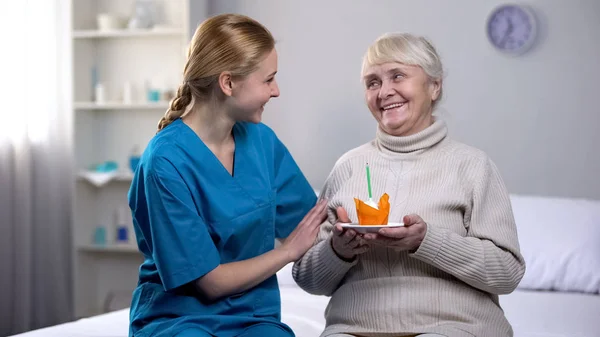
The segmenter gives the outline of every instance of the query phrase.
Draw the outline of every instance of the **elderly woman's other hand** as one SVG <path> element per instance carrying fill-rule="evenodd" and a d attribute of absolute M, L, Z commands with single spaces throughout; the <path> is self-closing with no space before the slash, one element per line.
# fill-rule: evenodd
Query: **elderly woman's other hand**
<path fill-rule="evenodd" d="M 336 210 L 338 221 L 334 226 L 332 232 L 332 247 L 334 251 L 341 259 L 349 261 L 353 259 L 356 256 L 364 253 L 368 251 L 369 247 L 361 236 L 355 231 L 351 229 L 345 229 L 340 225 L 343 223 L 350 223 L 350 221 L 346 211 L 343 207 L 338 207 Z"/>
<path fill-rule="evenodd" d="M 425 236 L 427 229 L 427 225 L 423 219 L 418 215 L 412 214 L 413 215 L 408 215 L 403 218 L 404 227 L 386 228 L 380 229 L 378 233 L 368 233 L 364 235 L 364 240 L 369 244 L 386 246 L 397 251 L 414 251 L 418 249 Z"/>

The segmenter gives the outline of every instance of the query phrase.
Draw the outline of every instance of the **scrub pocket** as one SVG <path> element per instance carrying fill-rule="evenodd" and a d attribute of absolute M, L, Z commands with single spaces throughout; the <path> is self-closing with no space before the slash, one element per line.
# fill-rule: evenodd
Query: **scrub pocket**
<path fill-rule="evenodd" d="M 281 307 L 279 290 L 276 275 L 273 275 L 255 288 L 255 305 L 254 309 L 255 317 L 274 317 L 280 320 L 280 313 Z M 262 251 L 267 252 L 275 248 L 275 227 L 274 229 L 276 212 L 276 189 L 272 189 L 269 198 L 269 205 L 265 209 L 264 220 L 265 218 L 265 224 L 264 237 Z"/>

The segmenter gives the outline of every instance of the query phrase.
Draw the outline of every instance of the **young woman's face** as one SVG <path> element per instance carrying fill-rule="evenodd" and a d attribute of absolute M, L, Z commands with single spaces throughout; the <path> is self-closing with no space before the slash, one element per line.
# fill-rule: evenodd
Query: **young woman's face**
<path fill-rule="evenodd" d="M 275 77 L 277 70 L 277 53 L 274 48 L 258 65 L 259 68 L 242 80 L 233 81 L 235 85 L 232 94 L 234 109 L 234 119 L 237 120 L 260 123 L 265 104 L 273 97 L 278 97 L 280 93 Z"/>
<path fill-rule="evenodd" d="M 381 127 L 386 133 L 396 136 L 405 136 L 417 133 L 425 129 L 431 124 L 432 108 L 432 103 L 438 98 L 441 81 L 431 81 L 421 67 L 392 62 L 368 67 L 364 73 L 365 91 L 365 98 L 370 111 Z"/>

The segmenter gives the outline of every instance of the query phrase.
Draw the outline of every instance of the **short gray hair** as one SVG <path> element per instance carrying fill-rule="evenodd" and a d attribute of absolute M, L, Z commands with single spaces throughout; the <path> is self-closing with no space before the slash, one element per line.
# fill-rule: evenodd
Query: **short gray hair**
<path fill-rule="evenodd" d="M 363 58 L 362 71 L 363 76 L 368 67 L 375 65 L 391 62 L 396 62 L 408 65 L 415 65 L 421 67 L 428 76 L 430 80 L 442 80 L 444 75 L 443 67 L 440 58 L 433 44 L 424 37 L 406 33 L 386 33 L 378 38 L 368 49 Z M 439 95 L 433 105 L 434 108 L 441 99 L 443 92 L 441 85 Z"/>

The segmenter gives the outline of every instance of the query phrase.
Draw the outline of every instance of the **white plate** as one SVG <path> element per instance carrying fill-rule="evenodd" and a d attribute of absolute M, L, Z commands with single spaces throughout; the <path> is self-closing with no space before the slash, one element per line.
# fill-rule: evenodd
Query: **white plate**
<path fill-rule="evenodd" d="M 386 225 L 360 225 L 357 223 L 348 223 L 342 224 L 342 227 L 352 229 L 359 233 L 377 233 L 380 229 L 387 228 L 403 227 L 405 225 L 402 223 L 396 223 L 390 222 Z"/>

